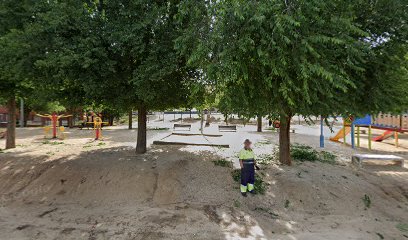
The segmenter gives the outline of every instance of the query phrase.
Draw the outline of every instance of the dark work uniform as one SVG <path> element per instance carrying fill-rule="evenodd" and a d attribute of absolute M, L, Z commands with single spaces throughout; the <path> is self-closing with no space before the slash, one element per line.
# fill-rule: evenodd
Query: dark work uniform
<path fill-rule="evenodd" d="M 255 159 L 255 155 L 252 149 L 242 149 L 239 154 L 239 158 L 242 162 L 243 163 L 243 167 L 241 170 L 241 184 L 240 189 L 242 193 L 244 193 L 248 191 L 251 192 L 254 190 L 255 174 L 254 163 Z"/>

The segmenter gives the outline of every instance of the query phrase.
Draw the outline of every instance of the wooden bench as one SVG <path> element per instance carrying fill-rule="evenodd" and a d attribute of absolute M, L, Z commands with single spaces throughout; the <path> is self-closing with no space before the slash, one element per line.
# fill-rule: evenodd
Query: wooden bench
<path fill-rule="evenodd" d="M 192 130 L 191 129 L 191 124 L 174 124 L 173 129 L 176 130 L 176 128 L 180 128 L 186 130 L 188 127 L 188 131 Z"/>
<path fill-rule="evenodd" d="M 236 125 L 219 125 L 218 127 L 219 131 L 235 131 L 236 133 L 237 129 Z"/>
<path fill-rule="evenodd" d="M 358 164 L 359 167 L 362 167 L 362 161 L 365 160 L 372 160 L 391 161 L 398 161 L 400 162 L 400 166 L 403 167 L 404 165 L 404 159 L 401 157 L 393 155 L 389 155 L 373 154 L 355 154 L 353 155 L 352 156 L 352 163 L 357 164 Z"/>

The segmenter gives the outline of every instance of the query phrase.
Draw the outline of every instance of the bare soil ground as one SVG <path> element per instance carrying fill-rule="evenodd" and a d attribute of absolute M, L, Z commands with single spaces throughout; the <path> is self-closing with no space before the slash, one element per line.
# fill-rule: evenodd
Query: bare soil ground
<path fill-rule="evenodd" d="M 234 133 L 224 133 L 225 138 L 231 145 L 230 150 L 206 147 L 150 146 L 148 153 L 144 155 L 135 155 L 134 150 L 136 134 L 135 130 L 112 128 L 104 131 L 105 141 L 92 141 L 92 131 L 68 129 L 67 137 L 64 141 L 43 140 L 41 129 L 36 128 L 18 129 L 18 148 L 0 153 L 0 239 L 153 239 L 207 239 L 288 239 L 292 240 L 311 239 L 408 239 L 408 169 L 395 166 L 371 165 L 358 170 L 349 164 L 350 155 L 361 150 L 352 150 L 337 143 L 327 143 L 326 149 L 339 156 L 338 164 L 333 165 L 317 162 L 295 163 L 292 167 L 282 166 L 275 162 L 263 167 L 260 173 L 269 185 L 265 195 L 257 195 L 244 198 L 239 194 L 239 186 L 231 177 L 231 168 L 214 165 L 213 160 L 234 159 L 244 137 L 254 140 L 255 151 L 258 155 L 272 152 L 277 142 L 277 134 L 269 132 L 261 133 L 254 132 L 255 126 L 249 126 Z M 318 137 L 293 133 L 291 141 L 318 147 Z M 149 143 L 167 136 L 170 130 L 156 131 L 148 131 Z"/>

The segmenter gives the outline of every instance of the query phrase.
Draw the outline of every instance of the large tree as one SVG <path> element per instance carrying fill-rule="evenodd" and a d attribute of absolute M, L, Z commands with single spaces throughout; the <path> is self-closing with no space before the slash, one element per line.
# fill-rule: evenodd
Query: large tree
<path fill-rule="evenodd" d="M 185 68 L 185 58 L 175 50 L 174 41 L 178 36 L 181 26 L 174 18 L 178 10 L 178 1 L 150 1 L 146 0 L 130 1 L 89 1 L 72 0 L 54 3 L 53 10 L 42 16 L 39 26 L 41 34 L 37 35 L 46 39 L 50 42 L 50 47 L 44 59 L 37 62 L 37 66 L 47 73 L 49 79 L 63 86 L 78 85 L 84 90 L 87 99 L 97 105 L 102 105 L 128 113 L 132 109 L 138 109 L 138 133 L 136 150 L 139 154 L 146 152 L 146 115 L 149 110 L 156 110 L 183 105 L 187 97 L 185 82 L 195 76 L 191 70 Z"/>
<path fill-rule="evenodd" d="M 235 1 L 211 1 L 204 4 L 207 10 L 203 12 L 203 6 L 194 1 L 187 1 L 184 5 L 189 7 L 193 13 L 184 18 L 191 19 L 200 11 L 210 16 L 211 22 L 206 24 L 208 17 L 191 21 L 192 28 L 180 40 L 193 45 L 190 61 L 196 63 L 222 88 L 244 88 L 236 92 L 238 100 L 230 103 L 247 107 L 246 102 L 254 102 L 252 98 L 260 98 L 250 111 L 267 109 L 280 115 L 281 126 L 279 136 L 279 158 L 282 163 L 291 165 L 289 132 L 291 119 L 296 113 L 304 116 L 342 114 L 360 114 L 392 109 L 401 104 L 406 106 L 407 100 L 406 94 L 407 88 L 406 76 L 395 78 L 397 72 L 403 72 L 401 57 L 389 50 L 406 51 L 406 7 L 402 1 L 394 0 L 385 10 L 381 10 L 386 1 L 363 3 L 366 1 L 346 1 L 336 0 L 332 1 L 314 0 L 303 1 L 285 0 L 251 1 L 237 0 Z M 200 41 L 191 41 L 191 33 L 205 25 L 209 36 L 202 37 Z M 361 14 L 360 3 L 371 10 Z M 392 63 L 397 65 L 393 67 L 382 61 L 393 59 Z M 381 86 L 388 86 L 395 90 L 390 93 Z M 383 70 L 371 71 L 382 65 Z M 389 53 L 385 58 L 383 51 Z M 380 17 L 377 12 L 384 14 Z M 385 45 L 389 45 L 388 51 Z"/>
<path fill-rule="evenodd" d="M 33 70 L 33 63 L 37 53 L 31 52 L 29 44 L 34 45 L 38 43 L 30 43 L 27 40 L 26 28 L 36 19 L 34 17 L 38 8 L 36 1 L 30 0 L 15 1 L 9 0 L 0 1 L 0 60 L 0 93 L 1 97 L 7 99 L 8 118 L 6 144 L 6 149 L 15 147 L 16 107 L 16 98 L 24 96 L 29 89 L 36 74 Z"/>

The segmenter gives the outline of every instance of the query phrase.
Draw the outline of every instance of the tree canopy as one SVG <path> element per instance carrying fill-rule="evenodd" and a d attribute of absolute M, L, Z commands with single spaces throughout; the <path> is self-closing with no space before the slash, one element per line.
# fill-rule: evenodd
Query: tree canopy
<path fill-rule="evenodd" d="M 385 1 L 362 3 L 366 1 L 324 1 L 320 0 L 302 1 L 244 1 L 239 0 L 209 2 L 205 5 L 212 20 L 207 24 L 208 36 L 196 42 L 189 61 L 199 65 L 217 84 L 225 93 L 232 109 L 243 108 L 248 112 L 266 111 L 279 113 L 281 119 L 280 140 L 280 161 L 290 165 L 289 144 L 289 130 L 291 117 L 298 113 L 305 116 L 348 114 L 363 114 L 385 110 L 390 111 L 407 106 L 407 76 L 403 58 L 406 53 L 406 27 L 407 8 L 402 1 L 393 0 L 391 5 L 384 8 Z M 198 18 L 191 23 L 192 29 L 199 29 L 203 22 Z M 184 38 L 188 42 L 192 42 L 188 36 L 195 31 L 190 30 Z M 360 3 L 371 10 L 367 12 L 362 11 Z M 384 85 L 390 89 L 384 91 Z M 378 12 L 384 14 L 380 18 Z"/>

